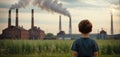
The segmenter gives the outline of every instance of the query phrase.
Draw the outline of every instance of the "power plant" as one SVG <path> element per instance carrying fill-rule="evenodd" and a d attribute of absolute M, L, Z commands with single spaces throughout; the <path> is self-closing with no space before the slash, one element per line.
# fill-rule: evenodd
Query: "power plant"
<path fill-rule="evenodd" d="M 59 17 L 59 32 L 57 33 L 57 37 L 61 37 L 64 38 L 65 33 L 62 29 L 62 25 L 61 18 L 61 14 Z"/>
<path fill-rule="evenodd" d="M 59 17 L 59 32 L 57 34 L 58 37 L 60 37 L 64 38 L 65 34 L 65 33 L 66 32 L 62 31 L 62 27 L 61 23 L 62 25 L 61 20 L 61 14 Z M 69 38 L 72 38 L 72 28 L 71 17 L 69 17 Z"/>
<path fill-rule="evenodd" d="M 61 37 L 64 38 L 65 33 L 66 32 L 62 31 L 62 26 L 61 15 L 59 17 L 59 32 L 57 33 L 57 37 Z"/>
<path fill-rule="evenodd" d="M 8 27 L 3 30 L 2 32 L 2 36 L 3 38 L 12 39 L 43 39 L 45 36 L 45 34 L 43 30 L 41 30 L 38 26 L 38 29 L 35 25 L 34 27 L 34 9 L 32 9 L 32 13 L 31 17 L 32 15 L 31 22 L 31 28 L 28 30 L 24 29 L 24 28 L 19 26 L 19 19 L 18 14 L 19 10 L 17 8 L 16 10 L 16 19 L 15 26 L 11 25 L 11 10 L 9 10 L 9 14 L 8 17 L 9 15 L 8 20 Z"/>
<path fill-rule="evenodd" d="M 40 27 L 35 26 L 34 23 L 34 9 L 31 10 L 31 28 L 28 30 L 27 30 L 24 28 L 19 26 L 19 11 L 17 8 L 16 11 L 15 25 L 11 25 L 11 10 L 8 11 L 8 27 L 6 28 L 2 31 L 2 35 L 0 35 L 0 39 L 44 39 L 45 37 L 45 32 L 44 31 L 40 29 Z M 57 34 L 56 40 L 58 36 L 59 37 L 64 39 L 67 38 L 65 39 L 70 38 L 72 38 L 70 39 L 76 38 L 76 39 L 80 37 L 80 35 L 78 34 L 72 34 L 72 26 L 71 17 L 69 17 L 69 34 L 65 34 L 65 33 L 62 29 L 62 24 L 61 20 L 62 20 L 61 16 L 59 16 L 59 32 Z M 113 15 L 111 11 L 110 15 L 111 13 L 110 18 L 111 16 L 111 26 L 110 30 L 111 28 L 110 32 L 111 30 L 111 35 L 107 35 L 107 32 L 106 31 L 102 29 L 99 34 L 90 34 L 92 35 L 89 37 L 93 38 L 98 38 L 96 37 L 103 39 L 113 38 L 114 39 L 119 39 L 120 35 L 120 34 L 112 34 L 114 33 L 113 28 Z M 51 37 L 50 39 L 52 39 Z"/>
<path fill-rule="evenodd" d="M 8 27 L 3 30 L 2 33 L 2 38 L 9 39 L 44 39 L 45 37 L 45 32 L 44 31 L 39 28 L 41 27 L 34 26 L 34 9 L 31 10 L 31 28 L 28 30 L 27 30 L 24 28 L 19 26 L 19 9 L 16 9 L 16 16 L 15 21 L 15 25 L 11 25 L 11 11 L 9 8 L 9 10 L 8 14 L 9 12 L 8 17 Z M 64 37 L 65 33 L 66 32 L 62 31 L 62 25 L 61 20 L 61 16 L 59 16 L 59 34 L 58 32 L 57 36 Z M 68 19 L 70 19 L 69 22 L 69 35 L 71 39 L 72 34 L 72 30 L 71 26 L 72 28 L 71 23 L 71 18 Z"/>

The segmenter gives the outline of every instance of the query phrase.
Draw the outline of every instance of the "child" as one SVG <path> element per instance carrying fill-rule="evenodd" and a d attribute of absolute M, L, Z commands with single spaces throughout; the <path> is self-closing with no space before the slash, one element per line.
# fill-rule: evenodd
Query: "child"
<path fill-rule="evenodd" d="M 79 32 L 81 32 L 81 37 L 73 42 L 73 44 L 71 48 L 72 52 L 72 57 L 98 57 L 98 51 L 99 49 L 97 44 L 94 40 L 89 38 L 89 34 L 92 30 L 92 25 L 90 21 L 88 20 L 83 20 L 78 24 Z"/>

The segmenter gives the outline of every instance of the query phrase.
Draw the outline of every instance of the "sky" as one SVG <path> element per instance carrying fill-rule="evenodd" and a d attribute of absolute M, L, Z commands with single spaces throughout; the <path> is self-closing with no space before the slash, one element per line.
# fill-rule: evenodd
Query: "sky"
<path fill-rule="evenodd" d="M 78 23 L 82 20 L 87 19 L 91 21 L 93 25 L 93 28 L 91 33 L 97 33 L 101 31 L 101 29 L 103 29 L 108 33 L 106 34 L 110 34 L 110 20 L 111 18 L 110 13 L 112 10 L 113 16 L 114 33 L 115 34 L 120 34 L 120 0 L 55 0 L 59 3 L 58 4 L 60 3 L 63 9 L 67 11 L 71 16 L 72 20 L 72 32 L 73 34 L 77 34 L 79 33 L 78 28 Z M 30 2 L 31 3 L 27 3 L 23 4 L 25 5 L 24 7 L 20 7 L 19 10 L 19 26 L 23 26 L 27 30 L 31 28 L 31 9 L 34 9 L 34 22 L 35 26 L 40 27 L 40 29 L 44 30 L 46 34 L 47 33 L 53 33 L 55 36 L 59 31 L 59 15 L 63 16 L 62 17 L 62 30 L 65 31 L 66 34 L 69 33 L 69 17 L 66 15 L 59 12 L 52 11 L 50 8 L 50 11 L 45 8 L 45 7 L 43 8 L 33 5 L 32 1 L 34 0 L 29 1 L 31 0 L 25 0 Z M 19 0 L 0 0 L 0 34 L 2 34 L 2 30 L 8 27 L 8 11 L 12 6 L 17 4 Z M 12 9 L 12 25 L 15 25 L 15 9 Z M 57 8 L 62 8 L 60 7 L 59 7 Z"/>

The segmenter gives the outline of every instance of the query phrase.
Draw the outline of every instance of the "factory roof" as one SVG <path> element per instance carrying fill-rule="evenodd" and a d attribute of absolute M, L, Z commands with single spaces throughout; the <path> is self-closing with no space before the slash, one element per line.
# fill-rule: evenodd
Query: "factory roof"
<path fill-rule="evenodd" d="M 5 30 L 17 30 L 15 29 L 20 30 L 27 30 L 22 27 L 18 27 L 14 26 L 10 25 L 12 26 L 6 28 Z"/>
<path fill-rule="evenodd" d="M 37 31 L 41 31 L 45 32 L 39 28 L 41 27 L 34 26 L 33 28 L 29 29 L 29 31 L 32 30 Z"/>
<path fill-rule="evenodd" d="M 101 33 L 105 33 L 106 35 L 106 31 L 105 30 L 101 30 L 100 33 L 101 35 Z"/>

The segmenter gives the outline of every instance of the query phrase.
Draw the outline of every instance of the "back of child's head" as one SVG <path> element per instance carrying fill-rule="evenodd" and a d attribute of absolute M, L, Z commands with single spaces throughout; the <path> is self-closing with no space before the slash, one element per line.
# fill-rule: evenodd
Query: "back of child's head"
<path fill-rule="evenodd" d="M 90 21 L 88 20 L 83 20 L 78 24 L 79 32 L 80 32 L 84 34 L 87 34 L 91 32 L 92 30 L 92 25 Z"/>

